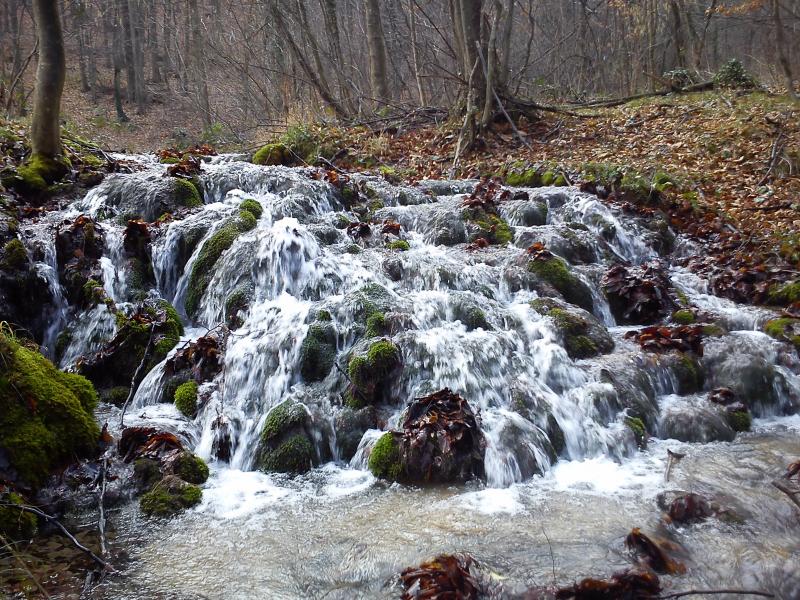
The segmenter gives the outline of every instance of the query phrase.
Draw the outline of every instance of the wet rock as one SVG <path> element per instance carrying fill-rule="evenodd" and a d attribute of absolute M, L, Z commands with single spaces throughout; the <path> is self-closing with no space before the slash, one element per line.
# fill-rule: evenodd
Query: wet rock
<path fill-rule="evenodd" d="M 148 299 L 131 317 L 118 316 L 118 330 L 113 339 L 108 342 L 97 352 L 78 361 L 79 372 L 90 379 L 99 390 L 130 385 L 135 372 L 144 358 L 152 334 L 152 347 L 150 357 L 145 366 L 145 373 L 150 371 L 155 365 L 162 361 L 183 335 L 183 326 L 174 308 L 164 300 L 153 301 Z"/>
<path fill-rule="evenodd" d="M 304 405 L 289 399 L 271 409 L 266 418 L 261 434 L 257 455 L 257 464 L 260 469 L 269 472 L 277 472 L 294 474 L 303 473 L 318 463 L 314 448 L 313 439 L 310 428 L 310 417 L 307 409 Z"/>
<path fill-rule="evenodd" d="M 484 477 L 484 458 L 486 442 L 476 416 L 467 402 L 447 388 L 428 396 L 414 400 L 408 408 L 400 431 L 386 433 L 375 444 L 369 458 L 369 468 L 375 476 L 387 479 L 415 483 L 442 483 L 465 482 L 471 479 Z"/>
<path fill-rule="evenodd" d="M 628 416 L 641 419 L 648 431 L 655 431 L 660 411 L 655 390 L 648 371 L 639 357 L 623 354 L 609 356 L 600 373 L 600 383 L 609 383 L 613 391 L 602 396 L 612 412 L 617 412 L 627 408 Z"/>
<path fill-rule="evenodd" d="M 502 447 L 507 449 L 508 454 L 507 459 L 512 471 L 511 478 L 515 481 L 524 481 L 535 475 L 542 475 L 557 458 L 558 453 L 545 430 L 519 415 L 513 414 L 508 415 L 500 432 L 499 437 Z M 554 436 L 558 442 L 558 437 Z"/>
<path fill-rule="evenodd" d="M 611 352 L 614 348 L 614 342 L 604 325 L 589 312 L 551 298 L 541 298 L 531 302 L 531 306 L 539 313 L 550 318 L 560 335 L 564 346 L 569 356 L 574 359 L 583 359 Z"/>
<path fill-rule="evenodd" d="M 675 439 L 680 441 L 706 443 L 714 441 L 732 441 L 735 437 L 736 432 L 728 423 L 723 414 L 710 408 L 682 403 L 666 408 L 662 416 L 659 428 L 659 436 L 663 438 Z"/>
<path fill-rule="evenodd" d="M 593 308 L 593 301 L 591 291 L 588 286 L 571 272 L 567 264 L 561 259 L 555 256 L 542 246 L 534 245 L 528 250 L 531 259 L 528 263 L 528 270 L 550 285 L 568 302 L 591 312 Z"/>
<path fill-rule="evenodd" d="M 367 430 L 375 427 L 377 423 L 374 407 L 369 406 L 358 410 L 354 410 L 345 406 L 336 416 L 335 423 L 336 439 L 339 455 L 342 460 L 348 461 L 355 455 L 362 437 Z"/>
<path fill-rule="evenodd" d="M 664 511 L 672 522 L 682 524 L 691 523 L 701 521 L 714 515 L 716 511 L 711 502 L 701 495 L 693 493 L 678 494 L 674 494 L 667 492 L 662 492 L 657 497 L 658 506 Z"/>
<path fill-rule="evenodd" d="M 140 508 L 145 515 L 165 518 L 174 516 L 183 511 L 200 503 L 202 496 L 202 490 L 195 485 L 187 482 L 174 475 L 165 477 L 153 486 L 151 490 L 143 495 L 140 500 Z"/>
<path fill-rule="evenodd" d="M 34 265 L 29 258 L 23 243 L 13 235 L 2 246 L 0 253 L 0 321 L 10 323 L 27 331 L 37 340 L 42 341 L 50 321 L 49 309 L 53 304 L 52 292 L 43 278 L 39 276 Z"/>
<path fill-rule="evenodd" d="M 453 319 L 459 321 L 470 331 L 477 329 L 490 330 L 491 328 L 484 312 L 471 294 L 454 292 L 451 296 L 451 303 L 453 314 Z"/>
<path fill-rule="evenodd" d="M 230 421 L 224 414 L 220 414 L 212 423 L 213 438 L 212 445 L 212 456 L 221 461 L 226 462 L 230 461 L 232 454 L 232 429 Z"/>
<path fill-rule="evenodd" d="M 332 323 L 317 319 L 309 328 L 300 350 L 300 372 L 304 379 L 310 382 L 323 380 L 331 370 L 336 357 L 336 330 Z"/>
<path fill-rule="evenodd" d="M 165 362 L 164 369 L 165 376 L 169 378 L 167 382 L 179 382 L 173 389 L 173 394 L 165 401 L 171 401 L 178 386 L 191 379 L 197 384 L 211 381 L 218 375 L 222 368 L 222 355 L 224 351 L 225 339 L 225 334 L 218 329 L 183 345 Z"/>
<path fill-rule="evenodd" d="M 390 386 L 402 369 L 402 357 L 399 349 L 394 343 L 387 339 L 382 339 L 370 344 L 366 352 L 353 355 L 348 364 L 347 373 L 351 384 L 348 389 L 346 399 L 348 406 L 355 409 L 385 401 L 390 393 Z"/>
<path fill-rule="evenodd" d="M 629 267 L 617 265 L 608 270 L 603 279 L 602 285 L 612 313 L 619 324 L 646 324 L 661 320 L 677 306 L 671 296 L 671 283 L 662 265 L 656 261 L 639 267 Z"/>
<path fill-rule="evenodd" d="M 692 394 L 701 390 L 703 386 L 705 378 L 705 372 L 699 359 L 693 354 L 686 352 L 671 352 L 660 357 L 659 364 L 669 369 L 674 378 L 676 385 L 675 391 L 680 395 Z"/>
<path fill-rule="evenodd" d="M 527 227 L 546 225 L 548 216 L 548 208 L 546 202 L 539 199 L 530 199 L 526 192 L 523 198 L 515 198 L 507 204 L 504 210 L 510 223 Z"/>
<path fill-rule="evenodd" d="M 743 404 L 757 417 L 778 414 L 789 414 L 800 408 L 800 400 L 797 396 L 797 391 L 790 386 L 785 377 L 774 365 L 772 351 L 750 336 L 737 334 L 711 340 L 706 340 L 704 357 L 702 363 L 707 376 L 707 385 L 712 388 L 729 388 L 737 400 Z"/>
<path fill-rule="evenodd" d="M 104 230 L 90 217 L 82 215 L 72 221 L 63 222 L 57 230 L 55 239 L 56 255 L 60 281 L 64 287 L 71 303 L 79 305 L 93 304 L 93 289 L 102 284 L 102 271 L 99 262 L 104 250 Z"/>
<path fill-rule="evenodd" d="M 127 269 L 130 274 L 129 279 L 130 287 L 141 294 L 155 285 L 154 274 L 152 269 L 151 250 L 152 236 L 148 224 L 139 220 L 129 220 L 123 234 L 123 249 L 127 264 Z"/>
<path fill-rule="evenodd" d="M 153 222 L 166 213 L 174 214 L 186 209 L 201 205 L 200 181 L 196 178 L 188 179 L 177 177 L 162 177 L 154 173 L 145 177 L 138 175 L 114 175 L 107 177 L 95 190 L 105 197 L 105 206 L 121 218 L 122 222 L 132 219 L 140 219 L 147 222 Z"/>

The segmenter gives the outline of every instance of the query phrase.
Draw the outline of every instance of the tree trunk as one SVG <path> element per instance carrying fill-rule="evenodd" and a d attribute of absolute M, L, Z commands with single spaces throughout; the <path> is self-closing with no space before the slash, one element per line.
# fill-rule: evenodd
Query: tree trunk
<path fill-rule="evenodd" d="M 210 127 L 212 123 L 212 118 L 206 77 L 205 64 L 203 54 L 201 24 L 197 0 L 189 0 L 188 9 L 190 13 L 191 33 L 191 47 L 192 67 L 195 91 L 197 98 L 199 107 L 202 113 L 201 117 L 206 127 Z"/>
<path fill-rule="evenodd" d="M 390 98 L 387 80 L 387 61 L 384 34 L 381 19 L 381 13 L 378 0 L 367 0 L 365 4 L 366 12 L 366 26 L 370 73 L 370 85 L 373 98 L 379 102 Z"/>
<path fill-rule="evenodd" d="M 792 99 L 797 100 L 798 98 L 794 88 L 794 79 L 790 63 L 786 55 L 783 27 L 780 11 L 780 4 L 779 0 L 772 0 L 773 16 L 773 20 L 775 31 L 776 48 L 779 62 L 785 75 L 788 94 Z"/>
<path fill-rule="evenodd" d="M 57 0 L 33 0 L 33 10 L 39 42 L 39 57 L 36 74 L 33 117 L 31 127 L 31 141 L 33 154 L 52 159 L 61 156 L 60 128 L 59 119 L 61 98 L 65 80 L 66 64 L 62 30 Z"/>
<path fill-rule="evenodd" d="M 414 73 L 420 105 L 424 106 L 426 103 L 420 68 L 419 50 L 418 45 L 416 22 L 416 13 L 414 0 L 410 0 L 409 5 L 409 22 L 413 65 Z"/>

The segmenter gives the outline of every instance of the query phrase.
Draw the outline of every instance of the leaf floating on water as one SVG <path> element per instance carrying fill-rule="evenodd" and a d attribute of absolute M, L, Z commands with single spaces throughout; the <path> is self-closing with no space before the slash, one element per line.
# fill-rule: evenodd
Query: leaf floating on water
<path fill-rule="evenodd" d="M 633 339 L 644 350 L 657 353 L 675 350 L 682 352 L 692 352 L 699 356 L 703 356 L 703 326 L 699 325 L 673 327 L 659 326 L 646 327 L 638 331 L 630 331 L 625 334 L 625 339 Z"/>
<path fill-rule="evenodd" d="M 634 528 L 626 537 L 625 542 L 625 546 L 637 556 L 640 563 L 658 573 L 672 575 L 685 573 L 686 569 L 682 563 L 675 560 L 670 557 L 667 552 L 666 547 L 670 546 L 670 550 L 674 549 L 672 544 L 665 540 L 661 540 L 655 541 L 641 532 L 640 528 Z"/>
<path fill-rule="evenodd" d="M 479 597 L 479 586 L 472 572 L 476 564 L 473 558 L 468 555 L 441 555 L 416 567 L 406 569 L 402 572 L 400 577 L 405 590 L 402 596 L 402 600 L 475 600 Z"/>

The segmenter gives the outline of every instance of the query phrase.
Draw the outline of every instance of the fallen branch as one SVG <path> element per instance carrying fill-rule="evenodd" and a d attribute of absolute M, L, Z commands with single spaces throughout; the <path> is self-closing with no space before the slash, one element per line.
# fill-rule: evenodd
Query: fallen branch
<path fill-rule="evenodd" d="M 128 396 L 122 408 L 120 418 L 120 427 L 124 427 L 124 417 L 128 406 L 135 394 L 144 375 L 144 368 L 150 358 L 152 351 L 156 324 L 154 320 L 151 324 L 149 339 L 142 359 L 133 376 Z"/>
<path fill-rule="evenodd" d="M 104 456 L 101 468 L 101 484 L 98 504 L 99 508 L 99 516 L 98 527 L 100 536 L 101 550 L 101 554 L 104 558 L 108 556 L 108 550 L 105 532 L 105 526 L 106 522 L 104 506 L 104 498 L 106 490 L 106 484 L 107 480 L 106 473 L 108 465 L 108 458 Z"/>
<path fill-rule="evenodd" d="M 11 508 L 36 515 L 56 525 L 61 531 L 73 544 L 77 548 L 86 554 L 95 562 L 105 570 L 115 573 L 115 569 L 107 562 L 95 554 L 88 548 L 82 545 L 66 528 L 58 519 L 32 506 L 22 504 L 0 503 L 0 506 Z"/>
<path fill-rule="evenodd" d="M 665 471 L 665 482 L 669 482 L 671 471 L 673 465 L 678 463 L 685 456 L 684 454 L 676 453 L 668 449 L 667 451 L 668 455 L 668 459 Z"/>
<path fill-rule="evenodd" d="M 8 552 L 19 564 L 19 568 L 28 576 L 29 580 L 33 582 L 39 591 L 45 599 L 49 600 L 51 597 L 42 586 L 38 579 L 33 574 L 19 555 L 10 545 L 7 539 L 0 533 L 0 540 Z"/>
<path fill-rule="evenodd" d="M 773 486 L 782 492 L 800 509 L 800 499 L 797 498 L 800 496 L 800 488 L 796 486 L 791 487 L 786 479 L 781 478 L 774 480 L 771 482 Z"/>
<path fill-rule="evenodd" d="M 784 137 L 784 133 L 782 125 L 772 145 L 770 157 L 767 165 L 767 169 L 763 177 L 758 183 L 756 187 L 761 187 L 768 181 L 773 170 L 783 149 L 782 141 Z"/>
<path fill-rule="evenodd" d="M 637 100 L 654 97 L 661 97 L 673 94 L 679 94 L 690 93 L 709 90 L 714 88 L 713 81 L 707 81 L 681 88 L 672 88 L 654 92 L 642 93 L 616 99 L 592 101 L 581 103 L 576 103 L 575 106 L 591 108 L 609 108 L 629 103 Z"/>

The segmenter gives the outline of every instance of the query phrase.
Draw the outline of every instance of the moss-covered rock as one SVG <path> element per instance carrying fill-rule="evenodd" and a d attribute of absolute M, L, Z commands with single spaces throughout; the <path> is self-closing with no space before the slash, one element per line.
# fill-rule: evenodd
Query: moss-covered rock
<path fill-rule="evenodd" d="M 473 241 L 479 238 L 485 238 L 490 244 L 499 245 L 505 245 L 513 240 L 513 232 L 510 226 L 502 217 L 495 213 L 485 211 L 481 209 L 473 209 L 471 208 L 462 210 L 463 220 L 470 225 L 471 233 L 471 240 Z"/>
<path fill-rule="evenodd" d="M 263 207 L 259 202 L 251 198 L 243 200 L 239 207 L 241 210 L 245 210 L 249 212 L 254 215 L 257 219 L 261 217 L 263 213 Z"/>
<path fill-rule="evenodd" d="M 197 486 L 182 480 L 176 476 L 166 476 L 160 481 L 148 492 L 140 498 L 140 508 L 145 515 L 157 517 L 171 517 L 200 503 L 202 496 L 202 490 Z"/>
<path fill-rule="evenodd" d="M 402 251 L 406 251 L 410 250 L 410 245 L 408 241 L 404 240 L 395 240 L 387 244 L 387 248 L 391 250 Z"/>
<path fill-rule="evenodd" d="M 199 457 L 189 452 L 183 451 L 175 459 L 172 466 L 174 474 L 190 484 L 202 484 L 206 482 L 209 476 L 209 469 L 206 463 Z"/>
<path fill-rule="evenodd" d="M 0 494 L 0 535 L 6 540 L 10 542 L 20 541 L 30 539 L 35 535 L 37 528 L 37 519 L 35 515 L 29 512 L 24 511 L 13 507 L 25 504 L 23 498 L 18 494 L 14 492 Z"/>
<path fill-rule="evenodd" d="M 672 316 L 672 320 L 676 323 L 680 325 L 689 325 L 695 322 L 695 315 L 691 310 L 687 309 L 681 309 L 674 312 Z"/>
<path fill-rule="evenodd" d="M 383 335 L 386 329 L 385 313 L 379 311 L 375 311 L 367 317 L 366 326 L 366 335 L 369 337 L 375 337 Z"/>
<path fill-rule="evenodd" d="M 776 305 L 787 305 L 800 301 L 800 281 L 795 281 L 782 285 L 775 285 L 770 288 L 768 296 L 769 302 Z"/>
<path fill-rule="evenodd" d="M 559 292 L 567 302 L 574 304 L 590 312 L 593 308 L 592 294 L 588 286 L 570 272 L 566 263 L 558 257 L 553 256 L 543 260 L 531 260 L 528 264 L 528 270 L 549 284 Z"/>
<path fill-rule="evenodd" d="M 160 461 L 149 458 L 139 458 L 134 461 L 133 479 L 134 487 L 138 493 L 150 490 L 162 477 Z"/>
<path fill-rule="evenodd" d="M 267 416 L 262 430 L 257 461 L 260 469 L 269 472 L 276 472 L 297 474 L 308 471 L 315 463 L 315 455 L 311 437 L 305 429 L 308 422 L 308 414 L 304 406 L 291 400 L 287 400 L 273 408 Z"/>
<path fill-rule="evenodd" d="M 2 251 L 0 262 L 0 268 L 13 271 L 20 270 L 26 267 L 28 263 L 28 256 L 24 246 L 20 240 L 15 238 L 10 240 L 4 244 Z"/>
<path fill-rule="evenodd" d="M 734 410 L 732 411 L 726 411 L 726 418 L 728 423 L 735 432 L 743 432 L 750 431 L 752 424 L 752 418 L 750 412 L 746 410 Z"/>
<path fill-rule="evenodd" d="M 678 387 L 677 392 L 682 395 L 694 393 L 702 389 L 704 382 L 704 372 L 702 366 L 694 355 L 687 353 L 676 353 L 677 360 L 672 363 L 672 371 L 676 378 Z"/>
<path fill-rule="evenodd" d="M 124 386 L 116 386 L 106 391 L 103 395 L 103 401 L 116 406 L 122 406 L 127 399 L 131 388 Z"/>
<path fill-rule="evenodd" d="M 332 368 L 336 355 L 336 332 L 331 322 L 319 321 L 311 325 L 301 346 L 300 355 L 301 362 L 300 367 L 301 374 L 306 381 L 320 381 L 325 378 Z"/>
<path fill-rule="evenodd" d="M 800 319 L 788 318 L 782 318 L 774 319 L 767 322 L 764 327 L 764 332 L 772 338 L 792 344 L 798 350 L 800 350 Z"/>
<path fill-rule="evenodd" d="M 401 477 L 402 473 L 401 459 L 397 434 L 391 432 L 387 432 L 380 437 L 372 448 L 368 461 L 368 467 L 374 476 L 380 478 L 395 481 Z"/>
<path fill-rule="evenodd" d="M 197 398 L 198 386 L 196 382 L 192 381 L 187 381 L 176 388 L 174 395 L 174 402 L 176 407 L 181 413 L 190 418 L 194 417 L 197 410 Z"/>
<path fill-rule="evenodd" d="M 375 404 L 383 399 L 387 391 L 387 386 L 401 367 L 401 355 L 398 347 L 388 339 L 382 339 L 371 344 L 366 353 L 353 356 L 348 363 L 348 376 L 353 384 L 348 392 L 347 402 L 351 408 L 358 409 L 369 404 Z"/>
<path fill-rule="evenodd" d="M 255 165 L 270 166 L 282 165 L 291 166 L 295 164 L 295 157 L 287 146 L 282 143 L 272 143 L 264 146 L 254 153 L 252 160 Z"/>
<path fill-rule="evenodd" d="M 531 302 L 532 308 L 541 314 L 549 317 L 552 321 L 560 335 L 565 349 L 570 357 L 574 359 L 583 359 L 610 352 L 614 349 L 614 342 L 604 325 L 598 321 L 595 317 L 586 311 L 574 308 L 570 309 L 564 304 L 549 298 L 539 298 Z"/>
<path fill-rule="evenodd" d="M 641 448 L 645 448 L 647 444 L 647 433 L 644 422 L 640 418 L 632 417 L 626 417 L 624 422 L 626 426 L 633 434 L 637 444 Z"/>
<path fill-rule="evenodd" d="M 257 219 L 254 214 L 249 211 L 244 209 L 240 209 L 239 213 L 239 217 L 237 221 L 237 227 L 240 232 L 244 232 L 253 230 L 257 224 Z"/>
<path fill-rule="evenodd" d="M 16 473 L 16 480 L 35 488 L 41 485 L 52 470 L 69 463 L 77 457 L 93 455 L 97 448 L 99 429 L 92 412 L 99 398 L 91 383 L 79 375 L 61 372 L 39 353 L 23 346 L 8 335 L 0 333 L 0 448 L 9 462 L 10 473 Z"/>
<path fill-rule="evenodd" d="M 515 168 L 507 173 L 505 177 L 505 184 L 512 187 L 538 187 L 542 185 L 542 177 L 536 168 L 523 168 Z"/>
<path fill-rule="evenodd" d="M 23 164 L 18 167 L 15 175 L 10 177 L 4 177 L 2 182 L 5 187 L 13 190 L 30 201 L 42 201 L 50 194 L 50 186 L 60 180 L 69 172 L 70 166 L 64 157 L 52 158 L 39 154 L 32 154 Z"/>
<path fill-rule="evenodd" d="M 194 316 L 199 308 L 203 296 L 214 273 L 213 269 L 220 256 L 231 247 L 241 232 L 235 222 L 229 222 L 224 225 L 205 242 L 192 268 L 188 284 L 185 302 L 186 313 L 190 316 Z"/>
<path fill-rule="evenodd" d="M 238 287 L 226 297 L 225 305 L 225 315 L 226 321 L 231 329 L 235 329 L 239 327 L 243 324 L 243 315 L 248 309 L 252 300 L 253 292 L 253 288 L 252 281 Z"/>
<path fill-rule="evenodd" d="M 200 192 L 196 184 L 192 180 L 176 177 L 172 179 L 173 191 L 176 204 L 183 207 L 192 208 L 200 206 L 203 204 Z"/>

